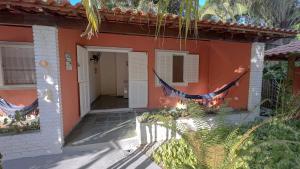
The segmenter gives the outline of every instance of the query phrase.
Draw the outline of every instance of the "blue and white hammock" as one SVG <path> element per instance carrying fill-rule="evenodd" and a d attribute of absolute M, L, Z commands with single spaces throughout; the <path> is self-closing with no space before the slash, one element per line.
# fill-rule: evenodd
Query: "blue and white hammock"
<path fill-rule="evenodd" d="M 234 80 L 227 84 L 225 86 L 218 90 L 210 93 L 199 95 L 194 95 L 185 93 L 170 86 L 169 84 L 159 77 L 159 75 L 153 70 L 154 73 L 157 78 L 158 78 L 159 82 L 160 83 L 165 95 L 167 96 L 174 97 L 178 97 L 183 99 L 202 100 L 207 104 L 207 103 L 212 101 L 218 96 L 222 94 L 225 94 L 225 97 L 228 93 L 229 89 L 237 85 L 238 81 L 249 71 L 246 71 Z"/>
<path fill-rule="evenodd" d="M 31 113 L 37 112 L 38 106 L 38 100 L 35 100 L 31 105 L 25 106 L 21 106 L 15 105 L 9 102 L 2 98 L 0 98 L 0 108 L 7 116 L 11 117 L 15 117 L 16 113 L 18 112 L 21 116 L 25 116 Z"/>

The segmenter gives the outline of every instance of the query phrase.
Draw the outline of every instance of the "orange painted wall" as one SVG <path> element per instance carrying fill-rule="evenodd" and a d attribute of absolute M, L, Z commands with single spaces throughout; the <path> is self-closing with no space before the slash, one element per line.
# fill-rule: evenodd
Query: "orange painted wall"
<path fill-rule="evenodd" d="M 98 46 L 111 47 L 132 48 L 133 51 L 146 52 L 148 55 L 148 84 L 149 88 L 148 95 L 148 108 L 158 108 L 164 106 L 174 106 L 177 102 L 178 99 L 167 97 L 164 96 L 162 91 L 160 87 L 155 87 L 155 77 L 152 70 L 155 66 L 155 49 L 180 50 L 180 41 L 176 39 L 172 39 L 168 38 L 156 40 L 153 37 L 135 36 L 119 35 L 107 34 L 101 34 L 98 38 L 94 38 L 90 40 L 83 39 L 79 42 L 85 45 Z M 208 69 L 209 41 L 192 41 L 188 40 L 185 46 L 183 43 L 182 50 L 183 50 L 193 54 L 200 54 L 200 66 L 199 83 L 188 84 L 188 87 L 176 87 L 179 89 L 186 92 L 191 93 L 203 93 L 207 92 L 208 74 Z"/>
<path fill-rule="evenodd" d="M 33 42 L 33 38 L 32 31 L 31 27 L 27 27 L 7 26 L 0 26 L 0 41 L 19 42 Z M 2 97 L 15 104 L 20 105 L 28 105 L 32 103 L 37 97 L 37 93 L 35 88 L 30 88 L 32 89 L 12 89 L 8 90 L 0 89 L 0 97 Z"/>
<path fill-rule="evenodd" d="M 300 94 L 300 67 L 297 67 L 295 71 L 295 75 L 294 84 L 293 83 L 295 93 Z"/>
<path fill-rule="evenodd" d="M 175 39 L 164 39 L 164 45 L 162 46 L 162 41 L 155 40 L 153 37 L 129 36 L 124 35 L 102 34 L 90 40 L 84 38 L 80 38 L 80 34 L 77 30 L 63 29 L 59 29 L 58 36 L 59 34 L 59 41 L 60 59 L 62 94 L 62 103 L 64 127 L 64 134 L 67 135 L 78 122 L 80 120 L 79 111 L 79 98 L 77 78 L 76 55 L 76 44 L 84 45 L 108 47 L 133 48 L 133 51 L 142 51 L 148 53 L 149 85 L 149 99 L 148 108 L 155 108 L 163 106 L 172 106 L 178 101 L 175 99 L 163 96 L 161 88 L 155 86 L 155 78 L 151 68 L 154 68 L 154 55 L 155 49 L 161 49 L 161 48 L 172 50 L 179 50 L 179 41 Z M 189 87 L 180 87 L 178 88 L 190 93 L 203 93 L 207 92 L 208 72 L 208 56 L 209 42 L 207 41 L 202 42 L 188 41 L 184 50 L 188 50 L 192 53 L 196 54 L 200 54 L 200 83 L 189 84 Z M 65 66 L 65 60 L 64 55 L 66 51 L 71 54 L 73 62 L 73 71 L 66 71 Z"/>
<path fill-rule="evenodd" d="M 64 128 L 64 134 L 67 135 L 78 122 L 80 120 L 79 111 L 79 98 L 77 78 L 76 55 L 76 44 L 92 46 L 130 48 L 134 51 L 145 52 L 148 54 L 148 72 L 149 84 L 148 108 L 156 108 L 164 106 L 173 106 L 177 103 L 177 99 L 164 96 L 161 88 L 155 86 L 155 77 L 151 69 L 155 67 L 155 49 L 178 50 L 180 49 L 180 41 L 176 39 L 172 39 L 168 38 L 155 40 L 153 37 L 134 36 L 111 34 L 101 34 L 89 40 L 80 37 L 80 32 L 76 30 L 64 29 L 59 29 L 59 43 L 61 68 L 62 99 Z M 239 75 L 232 72 L 240 66 L 249 68 L 250 62 L 250 51 L 251 45 L 246 43 L 236 43 L 220 41 L 194 41 L 188 40 L 186 44 L 182 46 L 182 50 L 188 51 L 193 54 L 199 54 L 200 58 L 199 75 L 199 83 L 191 83 L 186 87 L 178 87 L 176 88 L 189 93 L 198 94 L 205 93 L 223 85 Z M 230 104 L 236 108 L 247 108 L 249 74 L 242 81 L 239 87 L 235 88 L 230 92 L 229 97 L 237 96 L 240 99 Z M 65 70 L 64 52 L 70 52 L 73 60 L 73 71 L 68 71 Z"/>
<path fill-rule="evenodd" d="M 62 101 L 63 121 L 64 135 L 66 136 L 73 129 L 80 119 L 79 104 L 78 84 L 77 81 L 77 60 L 76 45 L 79 41 L 80 37 L 80 32 L 76 30 L 64 29 L 59 29 L 58 32 L 59 47 L 60 63 L 60 67 L 61 87 Z M 73 66 L 71 71 L 67 71 L 65 67 L 65 53 L 71 54 L 72 60 L 72 66 Z"/>
<path fill-rule="evenodd" d="M 165 38 L 156 40 L 152 37 L 133 36 L 110 34 L 101 34 L 89 40 L 80 37 L 80 30 L 63 29 L 59 28 L 58 34 L 59 38 L 59 46 L 62 93 L 62 101 L 64 134 L 67 135 L 77 123 L 80 119 L 79 106 L 79 96 L 77 79 L 76 44 L 107 47 L 133 48 L 133 51 L 147 52 L 148 56 L 149 96 L 148 108 L 157 108 L 163 106 L 174 106 L 178 99 L 165 97 L 160 87 L 155 87 L 155 77 L 151 69 L 155 67 L 155 49 L 180 50 L 180 41 L 176 39 Z M 250 44 L 236 43 L 220 41 L 194 41 L 188 40 L 186 45 L 182 45 L 182 50 L 188 51 L 193 54 L 199 54 L 200 58 L 199 75 L 199 83 L 192 83 L 185 87 L 176 87 L 185 92 L 196 94 L 205 93 L 223 85 L 238 75 L 232 72 L 240 66 L 245 67 L 249 67 L 250 61 Z M 20 27 L 0 26 L 0 41 L 33 42 L 32 31 L 31 27 Z M 0 96 L 16 104 L 21 104 L 26 105 L 31 103 L 35 99 L 37 94 L 35 89 L 28 89 L 24 90 L 0 90 Z M 248 84 L 249 74 L 242 81 L 239 87 L 231 91 L 229 97 L 236 97 L 240 98 L 231 105 L 236 108 L 247 108 Z M 64 56 L 66 52 L 71 54 L 73 63 L 73 71 L 66 71 L 65 66 L 65 58 Z M 244 53 L 243 57 L 240 53 Z"/>
<path fill-rule="evenodd" d="M 32 29 L 31 27 L 27 27 L 9 26 L 0 26 L 0 41 L 4 41 L 19 42 L 33 42 L 33 38 Z"/>
<path fill-rule="evenodd" d="M 225 41 L 212 41 L 210 45 L 209 58 L 209 72 L 208 70 L 209 81 L 208 83 L 209 91 L 213 91 L 236 78 L 239 74 L 234 71 L 240 67 L 248 69 L 250 66 L 251 48 L 251 44 L 249 43 L 223 42 Z M 248 102 L 249 78 L 249 73 L 243 77 L 238 86 L 237 86 L 230 90 L 227 97 L 229 101 L 230 106 L 237 109 L 246 109 Z"/>

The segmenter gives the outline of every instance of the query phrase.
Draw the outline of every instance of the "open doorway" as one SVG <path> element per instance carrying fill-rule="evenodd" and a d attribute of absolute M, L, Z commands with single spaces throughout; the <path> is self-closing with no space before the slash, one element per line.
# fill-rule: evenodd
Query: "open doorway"
<path fill-rule="evenodd" d="M 128 62 L 128 53 L 111 52 L 93 51 L 88 51 L 89 63 L 89 83 L 91 110 L 108 109 L 113 109 L 128 108 Z"/>

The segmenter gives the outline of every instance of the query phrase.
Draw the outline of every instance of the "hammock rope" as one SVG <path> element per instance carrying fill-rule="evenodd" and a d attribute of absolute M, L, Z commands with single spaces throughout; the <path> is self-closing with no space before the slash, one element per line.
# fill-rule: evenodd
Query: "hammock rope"
<path fill-rule="evenodd" d="M 248 71 L 246 71 L 243 73 L 238 77 L 223 87 L 222 88 L 210 93 L 198 95 L 189 94 L 176 89 L 172 87 L 166 82 L 153 70 L 154 73 L 156 77 L 157 77 L 165 95 L 167 96 L 174 97 L 178 97 L 184 99 L 198 100 L 202 100 L 206 102 L 211 102 L 216 97 L 222 94 L 224 94 L 224 98 L 228 94 L 229 90 L 230 89 L 235 86 L 242 77 L 248 73 Z"/>

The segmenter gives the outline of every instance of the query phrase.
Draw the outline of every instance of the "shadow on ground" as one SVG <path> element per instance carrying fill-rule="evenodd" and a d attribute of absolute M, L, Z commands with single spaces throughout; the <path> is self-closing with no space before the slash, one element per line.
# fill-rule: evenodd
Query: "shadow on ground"
<path fill-rule="evenodd" d="M 4 161 L 4 169 L 66 169 L 160 169 L 149 157 L 145 155 L 145 152 L 149 150 L 153 145 L 149 145 L 131 152 L 126 151 L 119 149 L 112 145 L 95 150 L 85 151 L 65 151 L 61 154 L 57 155 L 53 155 L 43 156 L 32 158 L 25 158 L 14 160 Z"/>
<path fill-rule="evenodd" d="M 119 113 L 112 113 L 94 114 L 90 114 L 86 115 L 82 121 L 76 127 L 66 139 L 66 146 L 75 146 L 102 143 L 119 140 L 125 139 L 132 138 L 136 136 L 136 123 L 135 119 L 136 115 L 134 112 L 123 112 Z"/>

